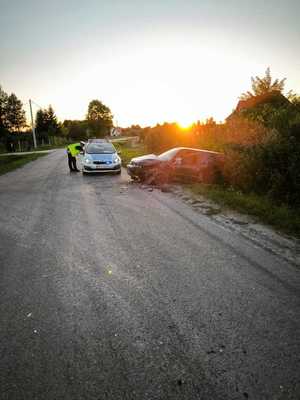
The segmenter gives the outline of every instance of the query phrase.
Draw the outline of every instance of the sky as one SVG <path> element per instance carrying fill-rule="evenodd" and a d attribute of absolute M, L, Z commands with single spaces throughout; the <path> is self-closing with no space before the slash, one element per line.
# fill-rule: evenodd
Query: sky
<path fill-rule="evenodd" d="M 125 127 L 134 124 L 146 126 L 167 121 L 176 121 L 183 126 L 212 116 L 219 122 L 228 116 L 236 105 L 241 93 L 251 88 L 251 76 L 262 76 L 269 65 L 273 78 L 287 78 L 286 89 L 300 94 L 300 0 L 91 0 L 0 0 L 0 84 L 7 93 L 14 92 L 22 101 L 27 112 L 29 97 L 35 102 L 34 113 L 38 108 L 36 104 L 42 107 L 52 105 L 59 119 L 84 119 L 90 100 L 98 99 L 108 106 L 114 115 L 114 124 Z"/>

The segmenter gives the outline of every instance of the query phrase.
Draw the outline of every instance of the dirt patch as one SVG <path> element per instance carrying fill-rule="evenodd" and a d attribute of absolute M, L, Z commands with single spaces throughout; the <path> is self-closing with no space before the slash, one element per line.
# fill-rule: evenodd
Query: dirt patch
<path fill-rule="evenodd" d="M 200 195 L 196 195 L 188 190 L 180 186 L 172 186 L 172 192 L 184 202 L 192 207 L 196 211 L 213 219 L 213 220 L 227 229 L 238 233 L 255 244 L 295 265 L 300 266 L 300 240 L 278 232 L 274 229 L 261 223 L 254 217 L 244 214 L 239 213 L 233 210 L 223 207 Z"/>

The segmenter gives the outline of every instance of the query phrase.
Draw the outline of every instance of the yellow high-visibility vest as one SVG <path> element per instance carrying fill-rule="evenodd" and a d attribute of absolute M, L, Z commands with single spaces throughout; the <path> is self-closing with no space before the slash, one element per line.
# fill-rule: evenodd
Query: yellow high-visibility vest
<path fill-rule="evenodd" d="M 71 153 L 72 157 L 76 157 L 80 152 L 81 151 L 75 148 L 78 146 L 82 147 L 80 143 L 73 143 L 75 144 L 71 144 L 67 146 L 67 151 Z"/>

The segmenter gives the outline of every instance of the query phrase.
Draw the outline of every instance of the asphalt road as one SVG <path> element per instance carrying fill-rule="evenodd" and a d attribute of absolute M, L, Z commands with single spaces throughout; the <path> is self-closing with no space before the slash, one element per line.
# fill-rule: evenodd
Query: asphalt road
<path fill-rule="evenodd" d="M 0 177 L 0 399 L 52 399 L 112 399 L 204 399 L 300 399 L 299 372 L 299 309 L 299 269 L 218 225 L 207 216 L 201 215 L 169 193 L 144 190 L 129 181 L 125 172 L 120 176 L 85 176 L 68 172 L 64 151 L 56 151 L 20 169 Z"/>
<path fill-rule="evenodd" d="M 34 151 L 22 152 L 18 152 L 2 153 L 1 152 L 0 157 L 12 156 L 21 155 L 36 154 L 50 153 L 54 151 L 56 151 L 51 149 L 49 150 Z"/>

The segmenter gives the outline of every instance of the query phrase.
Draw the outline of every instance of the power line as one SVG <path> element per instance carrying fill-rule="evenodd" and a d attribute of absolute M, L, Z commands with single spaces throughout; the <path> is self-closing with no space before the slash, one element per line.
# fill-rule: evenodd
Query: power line
<path fill-rule="evenodd" d="M 39 104 L 32 100 L 31 101 L 31 102 L 41 109 L 45 109 L 44 110 L 48 107 L 43 107 L 39 105 Z"/>

